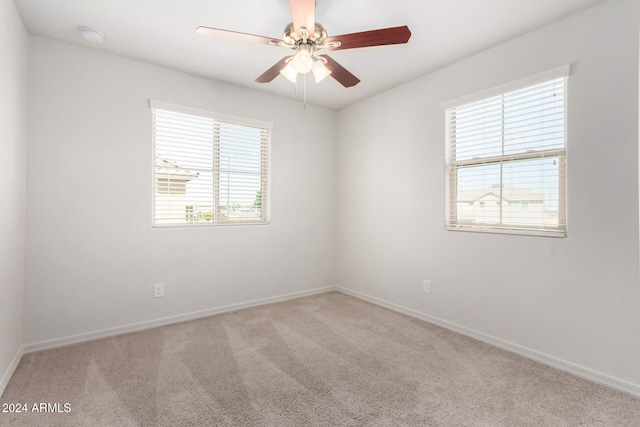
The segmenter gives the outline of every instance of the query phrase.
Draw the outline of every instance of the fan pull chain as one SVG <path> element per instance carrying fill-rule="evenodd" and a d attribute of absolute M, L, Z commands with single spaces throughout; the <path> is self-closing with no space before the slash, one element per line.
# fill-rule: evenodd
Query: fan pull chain
<path fill-rule="evenodd" d="M 307 74 L 309 73 L 305 73 L 304 75 L 304 79 L 303 86 L 304 84 L 303 91 L 303 107 L 306 111 L 306 101 L 307 83 Z"/>

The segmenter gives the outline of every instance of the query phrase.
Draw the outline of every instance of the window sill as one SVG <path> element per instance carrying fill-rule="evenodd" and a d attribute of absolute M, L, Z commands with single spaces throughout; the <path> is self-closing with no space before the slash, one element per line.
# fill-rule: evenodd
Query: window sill
<path fill-rule="evenodd" d="M 239 222 L 216 223 L 190 224 L 169 224 L 163 225 L 153 224 L 151 228 L 158 229 L 180 229 L 209 228 L 224 227 L 229 226 L 233 227 L 238 226 L 252 226 L 269 225 L 271 221 L 257 221 L 253 222 L 245 221 L 237 221 Z"/>
<path fill-rule="evenodd" d="M 566 230 L 553 229 L 541 230 L 518 229 L 493 226 L 487 226 L 458 225 L 454 226 L 447 226 L 444 228 L 448 231 L 467 232 L 481 233 L 498 234 L 520 235 L 527 236 L 562 238 L 566 238 L 567 236 Z"/>

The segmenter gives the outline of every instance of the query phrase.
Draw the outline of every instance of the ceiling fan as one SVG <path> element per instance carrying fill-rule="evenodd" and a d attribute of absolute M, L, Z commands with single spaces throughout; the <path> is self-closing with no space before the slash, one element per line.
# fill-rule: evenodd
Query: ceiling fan
<path fill-rule="evenodd" d="M 281 73 L 295 84 L 298 74 L 313 73 L 317 83 L 329 75 L 345 87 L 351 87 L 361 82 L 358 78 L 326 54 L 315 54 L 320 50 L 325 49 L 331 51 L 376 46 L 407 43 L 411 35 L 409 28 L 404 26 L 380 29 L 329 37 L 324 27 L 319 23 L 315 21 L 315 0 L 289 0 L 289 4 L 293 22 L 285 27 L 283 39 L 279 39 L 220 29 L 201 26 L 196 29 L 197 33 L 203 36 L 217 37 L 258 43 L 289 48 L 296 53 L 283 58 L 262 74 L 255 81 L 259 83 L 269 83 Z"/>

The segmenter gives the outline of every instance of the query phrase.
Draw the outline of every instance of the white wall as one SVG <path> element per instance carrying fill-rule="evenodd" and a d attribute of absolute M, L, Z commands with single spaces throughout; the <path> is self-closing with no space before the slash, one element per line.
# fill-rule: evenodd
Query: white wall
<path fill-rule="evenodd" d="M 27 155 L 27 216 L 24 339 L 26 345 L 214 308 L 331 286 L 335 284 L 333 249 L 335 226 L 335 112 L 293 101 L 195 77 L 132 60 L 42 38 L 30 36 L 30 72 L 29 145 Z M 191 229 L 151 229 L 152 179 L 151 117 L 148 98 L 276 123 L 272 134 L 271 225 L 261 226 L 233 226 Z M 152 284 L 165 283 L 165 298 L 152 299 Z"/>
<path fill-rule="evenodd" d="M 640 299 L 638 237 L 638 56 L 640 3 L 632 0 L 614 0 L 465 60 L 339 112 L 338 283 L 345 288 L 445 321 L 477 333 L 545 356 L 622 383 L 627 382 L 640 394 Z M 565 64 L 572 64 L 568 93 L 568 179 L 569 227 L 566 239 L 444 231 L 444 116 L 439 103 Z M 432 294 L 421 292 L 422 278 L 431 279 Z"/>
<path fill-rule="evenodd" d="M 22 344 L 22 316 L 24 273 L 25 193 L 27 126 L 27 81 L 28 37 L 12 0 L 0 0 L 0 51 L 4 57 L 0 69 L 0 150 L 2 157 L 0 168 L 0 200 L 2 200 L 0 212 L 0 394 L 2 393 L 18 360 Z"/>

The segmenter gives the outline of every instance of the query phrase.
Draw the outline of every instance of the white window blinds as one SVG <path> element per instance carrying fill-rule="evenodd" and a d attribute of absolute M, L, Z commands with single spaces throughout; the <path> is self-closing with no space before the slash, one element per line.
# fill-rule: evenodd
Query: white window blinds
<path fill-rule="evenodd" d="M 482 231 L 557 236 L 566 236 L 566 76 L 563 76 L 446 109 L 447 156 L 446 227 L 452 230 Z"/>
<path fill-rule="evenodd" d="M 153 221 L 154 226 L 195 226 L 219 224 L 230 224 L 267 223 L 269 195 L 268 180 L 269 147 L 271 124 L 217 114 L 151 101 L 153 120 L 153 184 L 154 188 Z"/>

